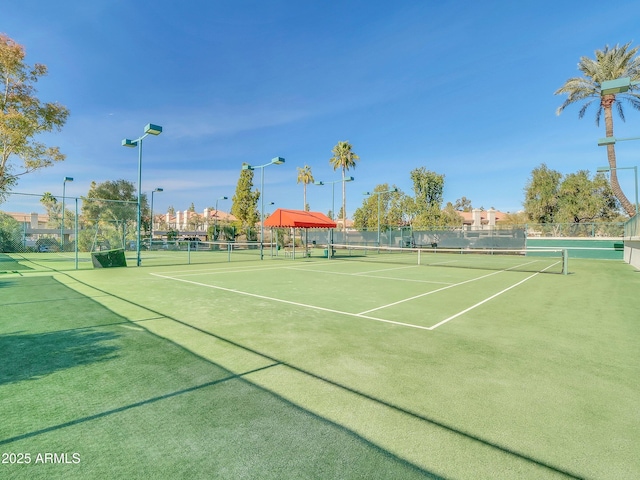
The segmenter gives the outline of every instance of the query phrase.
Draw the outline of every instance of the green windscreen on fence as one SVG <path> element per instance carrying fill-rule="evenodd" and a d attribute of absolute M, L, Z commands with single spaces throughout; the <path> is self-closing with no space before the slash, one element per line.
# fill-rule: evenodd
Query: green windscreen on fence
<path fill-rule="evenodd" d="M 96 268 L 127 267 L 126 260 L 124 249 L 115 249 L 111 250 L 96 252 L 92 252 L 91 256 L 93 265 Z"/>
<path fill-rule="evenodd" d="M 468 268 L 493 270 L 551 273 L 566 273 L 567 263 L 565 252 L 560 249 L 527 250 L 523 249 L 470 249 L 418 248 L 378 247 L 351 245 L 334 245 L 332 258 L 336 260 L 344 260 L 374 262 L 381 262 L 438 267 Z"/>

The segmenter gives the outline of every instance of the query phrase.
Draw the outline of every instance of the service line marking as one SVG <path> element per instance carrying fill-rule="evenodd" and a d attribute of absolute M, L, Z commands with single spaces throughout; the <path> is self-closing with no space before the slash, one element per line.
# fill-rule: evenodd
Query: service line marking
<path fill-rule="evenodd" d="M 262 299 L 296 306 L 348 316 L 366 319 L 386 323 L 413 328 L 425 330 L 430 330 L 430 327 L 423 326 L 389 320 L 378 318 L 357 313 L 353 313 L 322 307 L 271 297 L 213 285 L 180 278 L 163 275 L 156 273 L 151 273 L 151 275 L 162 278 L 219 290 Z"/>
<path fill-rule="evenodd" d="M 549 268 L 556 265 L 561 262 L 558 262 L 544 269 L 540 272 L 537 272 L 489 297 L 462 311 L 455 314 L 428 328 L 428 330 L 433 330 L 446 323 L 476 308 L 485 303 L 510 290 L 518 286 L 534 277 L 543 272 Z"/>
<path fill-rule="evenodd" d="M 329 275 L 335 275 L 354 276 L 366 278 L 371 278 L 395 281 L 422 283 L 445 285 L 450 285 L 453 283 L 451 282 L 434 281 L 428 280 L 399 278 L 374 275 L 368 275 L 369 272 L 351 273 L 320 270 L 311 270 L 295 267 L 285 267 L 290 270 L 305 271 L 311 271 L 315 273 L 321 273 Z M 375 270 L 378 271 L 397 270 L 394 267 L 393 269 Z M 402 267 L 406 269 L 410 267 Z"/>

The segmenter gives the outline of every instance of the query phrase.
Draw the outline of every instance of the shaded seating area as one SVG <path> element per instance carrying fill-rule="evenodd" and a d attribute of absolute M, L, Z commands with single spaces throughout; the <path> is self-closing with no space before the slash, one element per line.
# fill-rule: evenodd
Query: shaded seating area
<path fill-rule="evenodd" d="M 264 227 L 277 228 L 290 228 L 294 230 L 293 238 L 295 238 L 295 229 L 304 229 L 306 233 L 310 228 L 321 229 L 333 229 L 337 226 L 335 222 L 325 215 L 319 212 L 284 209 L 278 208 L 265 220 Z M 285 246 L 284 251 L 285 257 L 295 258 L 296 254 L 295 243 L 294 239 L 291 246 Z M 305 256 L 309 256 L 308 242 L 305 242 Z"/>

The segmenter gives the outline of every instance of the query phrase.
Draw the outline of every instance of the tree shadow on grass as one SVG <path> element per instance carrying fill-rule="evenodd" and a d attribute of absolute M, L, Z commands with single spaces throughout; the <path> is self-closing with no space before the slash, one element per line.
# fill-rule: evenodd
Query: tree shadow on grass
<path fill-rule="evenodd" d="M 107 342 L 117 339 L 120 335 L 113 333 L 87 330 L 68 330 L 57 332 L 30 334 L 14 333 L 0 336 L 0 350 L 3 360 L 0 366 L 0 385 L 39 378 L 62 370 L 112 359 L 116 357 L 117 347 Z"/>
<path fill-rule="evenodd" d="M 13 258 L 5 254 L 0 253 L 0 272 L 11 272 L 21 270 L 34 270 L 27 266 L 20 263 Z"/>

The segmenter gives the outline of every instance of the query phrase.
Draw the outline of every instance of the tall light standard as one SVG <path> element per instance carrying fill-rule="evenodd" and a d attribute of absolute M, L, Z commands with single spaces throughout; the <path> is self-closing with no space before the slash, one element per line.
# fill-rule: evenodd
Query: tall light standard
<path fill-rule="evenodd" d="M 65 208 L 65 204 L 66 184 L 68 182 L 73 182 L 73 178 L 71 177 L 64 177 L 63 185 L 62 206 L 61 232 L 61 251 L 64 251 L 64 224 Z M 77 243 L 77 238 L 76 241 Z"/>
<path fill-rule="evenodd" d="M 636 80 L 632 82 L 630 77 L 623 77 L 615 79 L 601 82 L 600 89 L 600 93 L 602 96 L 607 95 L 615 95 L 620 93 L 624 93 L 637 86 L 640 85 L 640 81 Z M 635 140 L 640 139 L 640 137 L 622 138 L 617 138 L 612 136 L 599 139 L 598 144 L 600 146 L 614 145 L 616 141 L 631 140 Z M 638 204 L 637 167 L 623 167 L 627 169 L 633 168 L 635 172 L 635 182 L 636 196 L 635 215 L 639 214 Z M 616 178 L 616 170 L 624 168 L 599 167 L 597 171 L 611 171 L 612 178 Z"/>
<path fill-rule="evenodd" d="M 322 186 L 329 184 L 331 184 L 332 188 L 332 211 L 331 209 L 332 216 L 332 220 L 336 218 L 335 205 L 335 183 L 343 183 L 350 182 L 354 181 L 354 177 L 352 176 L 346 178 L 328 182 L 318 181 L 314 182 L 315 185 Z M 333 229 L 331 229 L 329 235 L 329 243 L 333 245 Z M 342 227 L 344 227 L 346 232 L 346 225 Z M 345 238 L 346 234 L 345 232 Z"/>
<path fill-rule="evenodd" d="M 597 172 L 610 172 L 614 170 L 629 169 L 633 169 L 635 178 L 635 215 L 638 215 L 640 213 L 638 200 L 638 185 L 637 166 L 632 167 L 617 167 L 613 168 L 609 167 L 598 167 Z M 619 141 L 635 140 L 639 140 L 640 137 L 630 137 L 626 138 L 610 137 L 607 137 L 599 139 L 598 144 L 600 146 L 612 145 Z"/>
<path fill-rule="evenodd" d="M 148 135 L 159 135 L 162 131 L 162 127 L 154 124 L 147 124 L 144 129 L 144 133 L 142 136 L 135 140 L 126 139 L 122 140 L 122 146 L 133 148 L 137 146 L 138 148 L 138 174 L 137 197 L 137 230 L 136 237 L 137 235 L 136 253 L 137 261 L 136 259 L 137 267 L 141 265 L 140 247 L 141 245 L 141 179 L 142 161 L 142 140 Z"/>
<path fill-rule="evenodd" d="M 226 196 L 221 196 L 216 199 L 215 208 L 214 230 L 214 240 L 217 240 L 218 236 L 217 232 L 218 214 L 218 201 L 221 200 L 226 200 L 229 198 Z"/>
<path fill-rule="evenodd" d="M 260 192 L 261 206 L 261 213 L 260 217 L 261 221 L 260 254 L 261 261 L 263 258 L 263 251 L 264 229 L 264 168 L 268 166 L 273 164 L 277 165 L 285 163 L 285 159 L 281 157 L 275 157 L 269 163 L 262 165 L 256 166 L 252 166 L 245 163 L 242 167 L 243 170 L 250 170 L 261 169 L 261 188 Z"/>
<path fill-rule="evenodd" d="M 635 200 L 636 216 L 640 212 L 639 208 L 638 191 L 638 182 L 637 165 L 632 167 L 617 167 L 613 168 L 609 167 L 598 167 L 596 172 L 609 172 L 613 170 L 631 169 L 634 170 L 635 184 Z"/>
<path fill-rule="evenodd" d="M 380 245 L 380 195 L 386 193 L 393 193 L 398 191 L 397 187 L 386 191 L 370 192 L 365 192 L 364 195 L 369 196 L 377 195 L 378 210 L 377 221 L 377 242 L 378 248 Z"/>
<path fill-rule="evenodd" d="M 154 193 L 157 192 L 163 192 L 163 188 L 159 187 L 158 187 L 151 192 L 151 212 L 150 216 L 151 228 L 151 236 L 149 246 L 151 247 L 153 241 L 154 229 L 153 223 L 154 221 L 154 211 L 153 207 L 154 203 Z"/>
<path fill-rule="evenodd" d="M 335 184 L 338 183 L 343 183 L 350 182 L 354 181 L 354 177 L 348 177 L 343 180 L 341 179 L 334 181 L 327 182 L 319 181 L 314 182 L 315 185 L 322 186 L 330 184 L 332 185 L 332 217 L 336 218 L 334 217 L 336 216 L 335 207 Z"/>

